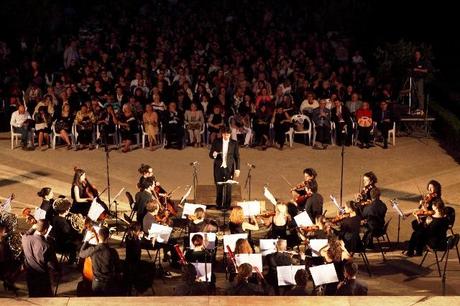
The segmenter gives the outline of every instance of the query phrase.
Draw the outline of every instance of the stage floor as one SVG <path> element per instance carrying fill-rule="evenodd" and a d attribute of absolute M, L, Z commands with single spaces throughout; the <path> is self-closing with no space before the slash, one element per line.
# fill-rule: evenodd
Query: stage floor
<path fill-rule="evenodd" d="M 388 207 L 387 219 L 392 218 L 389 228 L 390 239 L 396 242 L 398 217 L 390 206 L 389 199 L 397 198 L 404 211 L 415 208 L 420 198 L 419 188 L 424 193 L 426 184 L 431 178 L 440 181 L 443 188 L 443 199 L 460 212 L 460 167 L 433 139 L 398 137 L 395 146 L 385 150 L 379 147 L 362 150 L 356 147 L 345 147 L 343 201 L 350 199 L 359 191 L 362 173 L 373 170 L 376 174 L 383 198 Z M 34 207 L 40 204 L 40 199 L 36 194 L 41 187 L 50 186 L 59 194 L 69 196 L 74 166 L 85 169 L 89 180 L 101 191 L 106 187 L 106 155 L 102 149 L 91 151 L 68 151 L 61 147 L 55 150 L 27 152 L 19 149 L 10 150 L 9 133 L 1 133 L 0 148 L 0 198 L 15 192 L 14 211 L 20 214 L 23 207 Z M 265 151 L 254 149 L 241 149 L 241 174 L 240 181 L 243 199 L 247 199 L 247 191 L 243 189 L 248 170 L 247 163 L 255 164 L 256 168 L 252 170 L 252 199 L 263 199 L 263 186 L 267 184 L 270 191 L 281 200 L 289 200 L 289 185 L 281 178 L 282 174 L 294 185 L 302 180 L 302 170 L 307 167 L 314 167 L 318 173 L 319 192 L 325 199 L 324 207 L 330 216 L 336 212 L 328 194 L 333 194 L 339 199 L 340 188 L 341 148 L 332 146 L 322 152 L 296 142 L 293 148 L 286 148 L 282 151 L 272 148 Z M 198 185 L 213 185 L 212 163 L 206 148 L 187 148 L 181 151 L 161 149 L 153 152 L 141 149 L 125 154 L 120 151 L 111 151 L 109 160 L 111 191 L 112 198 L 123 186 L 134 195 L 138 178 L 137 170 L 142 162 L 152 165 L 157 178 L 168 192 L 179 186 L 172 199 L 180 199 L 187 185 L 192 184 L 192 171 L 191 162 L 198 161 Z M 373 277 L 369 278 L 362 268 L 360 277 L 369 283 L 369 295 L 442 295 L 441 280 L 437 275 L 432 255 L 427 260 L 428 268 L 418 269 L 419 257 L 408 259 L 401 254 L 401 250 L 387 252 L 388 261 L 382 264 L 381 253 L 369 253 Z M 450 257 L 447 276 L 446 295 L 460 295 L 460 266 L 453 252 Z M 79 275 L 64 278 L 66 283 L 60 285 L 60 295 L 73 295 Z M 410 219 L 401 222 L 400 241 L 404 242 L 409 239 L 411 232 Z M 166 290 L 156 289 L 164 295 L 172 294 L 173 282 L 167 279 L 165 283 L 157 281 L 156 286 L 164 286 Z M 118 199 L 120 210 L 128 210 L 128 204 L 124 194 Z M 218 286 L 224 285 L 224 273 L 219 273 Z M 459 233 L 458 221 L 453 230 Z M 18 285 L 25 289 L 25 282 Z M 124 254 L 124 250 L 120 249 L 120 254 Z"/>

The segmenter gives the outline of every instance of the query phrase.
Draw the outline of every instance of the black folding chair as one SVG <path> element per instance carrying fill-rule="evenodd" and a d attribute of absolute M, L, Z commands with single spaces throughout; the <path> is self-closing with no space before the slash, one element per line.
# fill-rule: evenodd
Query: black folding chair
<path fill-rule="evenodd" d="M 437 268 L 439 276 L 440 277 L 442 277 L 446 272 L 448 259 L 450 250 L 454 248 L 455 247 L 457 252 L 457 256 L 460 264 L 460 255 L 458 247 L 459 240 L 460 238 L 460 234 L 453 234 L 455 235 L 446 237 L 447 241 L 445 250 L 435 249 L 428 246 L 426 250 L 423 258 L 419 266 L 421 267 L 423 264 L 428 254 L 429 253 L 433 253 L 435 256 Z M 446 257 L 446 261 L 444 265 L 443 275 L 441 272 L 440 264 L 444 259 L 444 257 Z M 442 256 L 439 260 L 438 253 L 438 252 L 443 251 L 444 251 Z"/>
<path fill-rule="evenodd" d="M 381 244 L 381 239 L 383 243 L 386 240 L 390 245 L 390 240 L 388 236 L 387 231 L 391 218 L 385 223 L 385 224 L 381 235 L 373 235 L 372 238 L 377 240 L 377 244 L 382 255 L 384 261 L 386 260 L 385 255 L 385 253 Z"/>

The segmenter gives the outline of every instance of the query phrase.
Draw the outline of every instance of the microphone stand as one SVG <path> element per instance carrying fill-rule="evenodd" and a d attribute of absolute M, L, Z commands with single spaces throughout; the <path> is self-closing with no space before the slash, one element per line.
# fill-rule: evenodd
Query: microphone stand
<path fill-rule="evenodd" d="M 245 184 L 244 189 L 248 188 L 248 199 L 250 202 L 251 198 L 251 181 L 252 177 L 251 170 L 252 172 L 252 167 L 249 167 L 249 169 L 247 177 L 245 181 Z"/>
<path fill-rule="evenodd" d="M 109 154 L 108 141 L 108 135 L 107 131 L 104 131 L 104 146 L 105 150 L 106 168 L 107 188 L 108 196 L 109 210 L 109 214 L 111 210 L 111 203 L 110 192 L 111 188 L 110 181 L 109 160 L 110 158 Z"/>
<path fill-rule="evenodd" d="M 193 168 L 192 179 L 193 188 L 194 196 L 194 202 L 195 204 L 197 200 L 197 193 L 196 189 L 198 184 L 198 171 L 197 166 L 196 164 L 192 164 Z"/>
<path fill-rule="evenodd" d="M 345 146 L 345 131 L 346 130 L 342 129 L 341 136 L 341 159 L 341 169 L 340 188 L 340 206 L 343 207 L 343 200 L 342 202 L 343 194 L 343 183 L 344 165 Z"/>

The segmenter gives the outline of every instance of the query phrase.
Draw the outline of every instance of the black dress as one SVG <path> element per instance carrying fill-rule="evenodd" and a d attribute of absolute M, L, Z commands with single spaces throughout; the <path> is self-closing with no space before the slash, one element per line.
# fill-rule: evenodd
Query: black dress
<path fill-rule="evenodd" d="M 345 218 L 341 221 L 340 228 L 340 235 L 339 235 L 345 244 L 345 248 L 351 253 L 353 253 L 362 251 L 363 246 L 361 240 L 360 235 L 359 237 L 361 217 L 356 215 L 357 216 Z"/>
<path fill-rule="evenodd" d="M 243 231 L 242 223 L 238 224 L 237 223 L 229 222 L 229 227 L 231 234 L 245 233 L 244 229 Z"/>
<path fill-rule="evenodd" d="M 91 205 L 91 203 L 87 202 L 77 202 L 76 200 L 76 196 L 74 190 L 74 186 L 77 186 L 79 194 L 79 198 L 87 198 L 89 197 L 85 189 L 83 186 L 77 185 L 72 185 L 71 192 L 71 197 L 73 201 L 70 211 L 72 213 L 82 214 L 83 216 L 87 216 L 88 213 Z"/>
<path fill-rule="evenodd" d="M 272 239 L 287 239 L 287 219 L 285 224 L 280 226 L 274 224 L 274 217 L 272 217 L 272 221 L 270 237 Z"/>

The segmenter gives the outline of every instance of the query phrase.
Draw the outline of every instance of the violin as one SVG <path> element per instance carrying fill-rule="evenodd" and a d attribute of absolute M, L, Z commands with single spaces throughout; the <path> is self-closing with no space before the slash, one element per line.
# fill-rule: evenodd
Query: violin
<path fill-rule="evenodd" d="M 317 225 L 311 225 L 313 226 L 308 226 L 302 227 L 302 230 L 306 232 L 313 232 L 319 230 L 319 226 Z"/>
<path fill-rule="evenodd" d="M 337 215 L 336 217 L 332 218 L 328 218 L 326 219 L 327 221 L 332 223 L 335 224 L 339 222 L 344 220 L 346 218 L 350 217 L 350 213 L 344 213 L 346 214 Z"/>
<path fill-rule="evenodd" d="M 22 211 L 22 216 L 26 218 L 26 222 L 31 225 L 36 224 L 37 222 L 37 221 L 33 215 L 30 208 L 24 208 Z"/>
<path fill-rule="evenodd" d="M 416 210 L 413 214 L 418 217 L 426 217 L 434 215 L 435 212 L 432 210 L 418 209 L 420 210 Z"/>
<path fill-rule="evenodd" d="M 423 201 L 422 199 L 421 204 L 419 208 L 422 208 L 423 205 L 426 208 L 431 203 L 433 199 L 437 197 L 437 194 L 434 192 L 430 193 L 429 193 L 423 196 Z"/>
<path fill-rule="evenodd" d="M 274 217 L 276 214 L 276 212 L 274 211 L 267 211 L 265 212 L 260 214 L 256 217 L 267 218 Z"/>
<path fill-rule="evenodd" d="M 175 216 L 177 215 L 177 210 L 175 209 L 173 201 L 170 198 L 171 193 L 167 193 L 165 189 L 164 189 L 159 185 L 154 187 L 154 190 L 160 203 L 169 213 L 170 215 Z"/>

